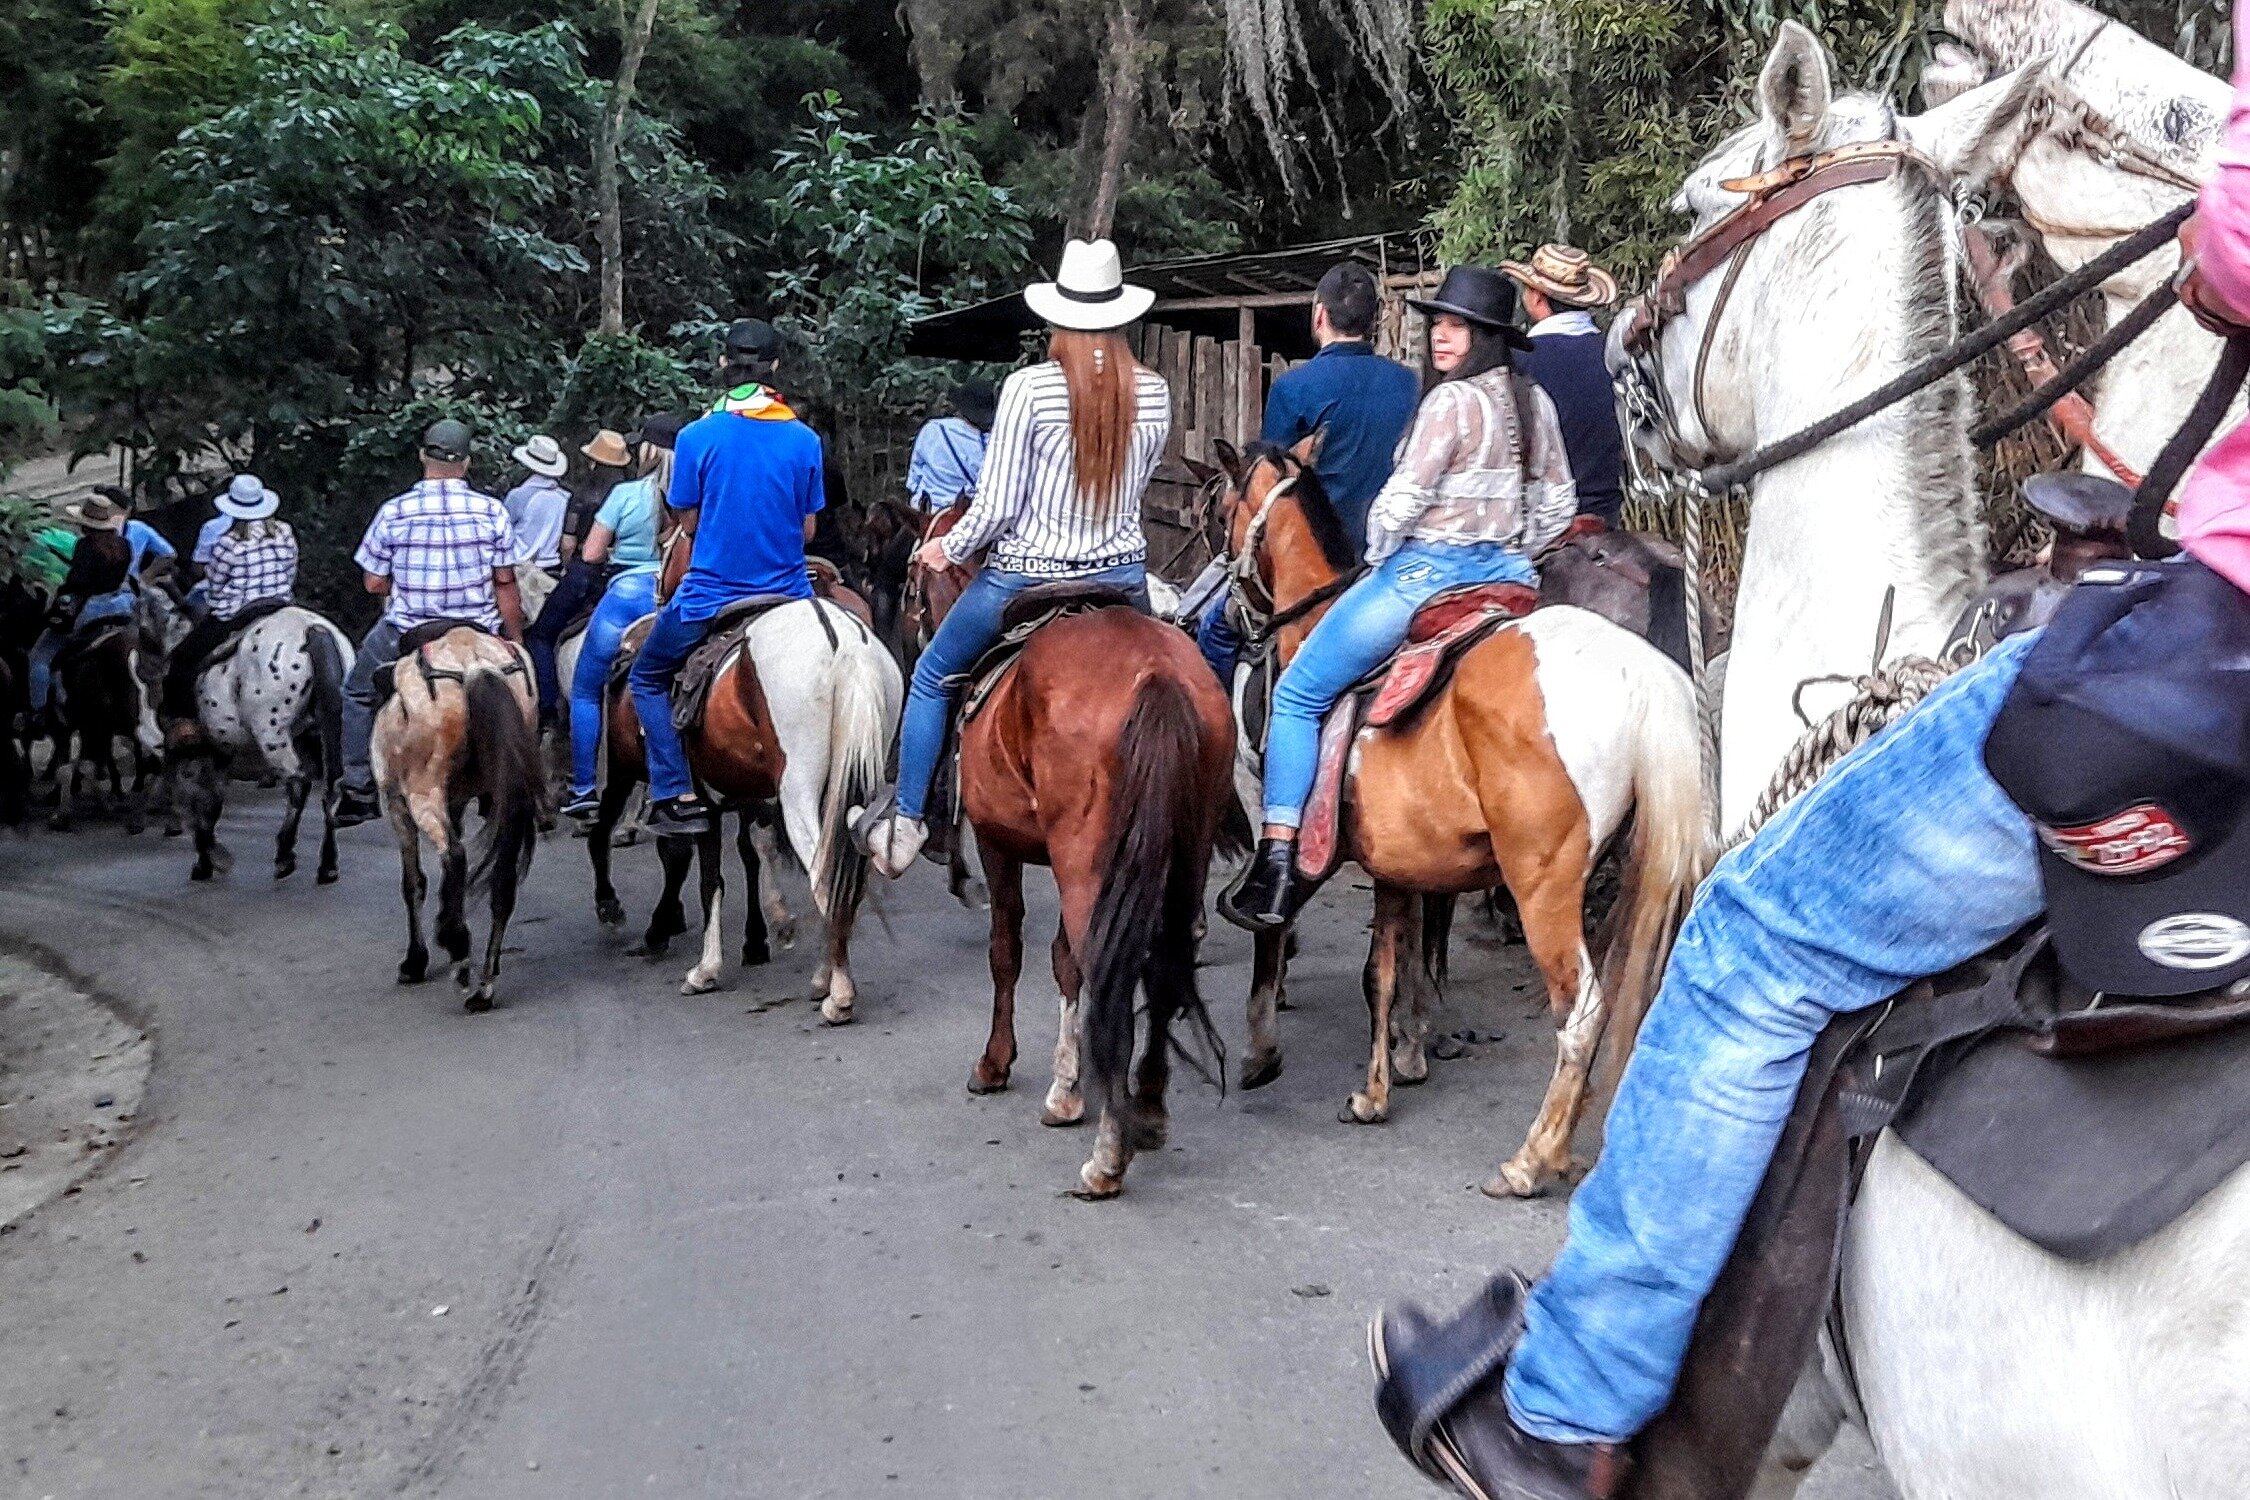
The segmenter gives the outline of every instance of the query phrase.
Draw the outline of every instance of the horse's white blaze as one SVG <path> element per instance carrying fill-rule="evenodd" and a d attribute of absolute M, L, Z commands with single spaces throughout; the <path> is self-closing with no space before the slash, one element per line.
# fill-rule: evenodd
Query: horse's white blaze
<path fill-rule="evenodd" d="M 2250 1169 L 2240 1169 L 2181 1220 L 2135 1249 L 2089 1265 L 2067 1262 L 2037 1249 L 1991 1219 L 1893 1137 L 1877 1147 L 1848 1228 L 1843 1287 L 1850 1351 L 1877 1448 L 1905 1500 L 2004 1495 L 2020 1500 L 2213 1500 L 2241 1495 L 2250 1466 L 2250 1280 Z"/>

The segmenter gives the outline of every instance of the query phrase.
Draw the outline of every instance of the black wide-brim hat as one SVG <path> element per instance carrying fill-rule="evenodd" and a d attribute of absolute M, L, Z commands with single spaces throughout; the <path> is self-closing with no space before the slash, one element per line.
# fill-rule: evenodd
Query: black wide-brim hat
<path fill-rule="evenodd" d="M 2121 996 L 2169 997 L 2196 993 L 2250 978 L 2250 597 L 2198 562 L 2104 564 L 2086 572 L 2029 654 L 1985 744 L 1986 768 L 2034 823 L 2050 927 L 2064 968 L 2083 985 Z"/>
<path fill-rule="evenodd" d="M 1448 271 L 1435 296 L 1427 299 L 1407 298 L 1408 305 L 1428 316 L 1450 313 L 1483 328 L 1501 333 L 1508 344 L 1521 351 L 1532 348 L 1530 337 L 1517 326 L 1519 300 L 1515 282 L 1497 270 L 1476 266 L 1457 266 Z"/>

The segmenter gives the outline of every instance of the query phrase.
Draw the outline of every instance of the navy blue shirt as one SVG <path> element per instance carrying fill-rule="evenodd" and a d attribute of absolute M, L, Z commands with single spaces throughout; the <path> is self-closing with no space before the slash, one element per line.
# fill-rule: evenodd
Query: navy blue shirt
<path fill-rule="evenodd" d="M 1548 393 L 1555 405 L 1578 496 L 1580 513 L 1598 515 L 1616 528 L 1622 502 L 1623 450 L 1611 380 L 1606 367 L 1604 339 L 1588 315 L 1568 315 L 1571 324 L 1584 331 L 1556 331 L 1534 335 L 1532 349 L 1518 356 L 1518 369 Z"/>
<path fill-rule="evenodd" d="M 822 444 L 813 431 L 778 407 L 768 414 L 750 417 L 723 410 L 691 422 L 677 437 L 673 480 L 666 502 L 675 510 L 700 512 L 690 565 L 673 598 L 676 611 L 685 621 L 707 620 L 732 601 L 761 594 L 811 598 L 803 522 L 825 506 Z"/>
<path fill-rule="evenodd" d="M 1368 342 L 1351 341 L 1331 344 L 1309 362 L 1282 375 L 1273 386 L 1265 411 L 1262 437 L 1268 442 L 1291 448 L 1317 430 L 1327 429 L 1315 468 L 1357 548 L 1364 551 L 1367 513 L 1374 497 L 1391 474 L 1396 452 L 1420 402 L 1420 381 L 1407 367 L 1375 354 Z"/>

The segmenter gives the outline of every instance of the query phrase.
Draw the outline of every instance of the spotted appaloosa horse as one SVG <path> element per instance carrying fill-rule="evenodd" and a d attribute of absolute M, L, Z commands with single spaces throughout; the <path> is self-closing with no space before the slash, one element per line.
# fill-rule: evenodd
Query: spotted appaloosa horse
<path fill-rule="evenodd" d="M 1514 898 L 1558 1028 L 1558 1067 L 1526 1143 L 1485 1188 L 1492 1195 L 1530 1195 L 1573 1168 L 1570 1143 L 1588 1096 L 1592 1064 L 1612 1023 L 1628 1038 L 1653 991 L 1686 904 L 1708 863 L 1701 818 L 1692 690 L 1683 672 L 1644 639 L 1586 610 L 1554 605 L 1504 627 L 1465 654 L 1437 699 L 1403 724 L 1358 733 L 1347 792 L 1342 849 L 1375 880 L 1375 927 L 1364 981 L 1372 1027 L 1367 1080 L 1341 1113 L 1347 1124 L 1386 1121 L 1392 1083 L 1426 1078 L 1427 999 L 1408 977 L 1409 1012 L 1394 1028 L 1394 1006 L 1427 896 L 1452 896 L 1505 884 Z M 1336 581 L 1357 561 L 1306 454 L 1259 445 L 1244 453 L 1219 449 L 1232 484 L 1226 502 L 1231 552 L 1253 548 L 1256 573 L 1277 617 Z M 1281 933 L 1259 936 L 1244 1084 L 1254 1088 L 1279 1074 L 1275 1012 L 1285 956 Z M 1625 881 L 1601 975 L 1588 952 L 1582 917 L 1589 871 L 1631 817 L 1632 836 L 1624 861 Z M 1321 616 L 1317 608 L 1280 631 L 1278 649 L 1286 663 Z"/>
<path fill-rule="evenodd" d="M 1173 1025 L 1185 1018 L 1216 1057 L 1221 1049 L 1196 988 L 1195 965 L 1207 872 L 1229 800 L 1235 726 L 1227 703 L 1189 636 L 1120 604 L 1062 618 L 1040 628 L 961 734 L 961 802 L 976 837 L 991 895 L 992 1028 L 968 1086 L 976 1094 L 1006 1089 L 1017 1053 L 1013 1006 L 1022 964 L 1023 870 L 1028 863 L 1052 867 L 1063 909 L 1052 960 L 1063 1003 L 1054 1071 L 1041 1122 L 1062 1127 L 1082 1121 L 1090 1097 L 1100 1110 L 1094 1152 L 1081 1171 L 1081 1197 L 1117 1195 L 1134 1153 L 1163 1144 Z M 1146 994 L 1148 1024 L 1135 1067 L 1136 990 Z"/>
<path fill-rule="evenodd" d="M 394 694 L 377 714 L 372 741 L 373 764 L 387 815 L 399 842 L 409 930 L 409 950 L 398 971 L 401 984 L 421 983 L 430 960 L 422 929 L 422 903 L 427 890 L 418 848 L 424 837 L 436 846 L 442 867 L 436 937 L 452 961 L 470 1012 L 491 1009 L 507 924 L 536 846 L 544 793 L 529 656 L 521 647 L 471 627 L 459 627 L 400 657 L 394 669 Z M 482 968 L 472 973 L 465 898 L 477 886 L 489 887 L 491 920 Z M 483 827 L 473 868 L 462 825 L 471 802 L 483 809 Z"/>

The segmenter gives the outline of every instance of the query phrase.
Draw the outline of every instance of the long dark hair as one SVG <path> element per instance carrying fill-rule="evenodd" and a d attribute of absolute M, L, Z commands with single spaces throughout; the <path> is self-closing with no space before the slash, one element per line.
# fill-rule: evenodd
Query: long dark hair
<path fill-rule="evenodd" d="M 1470 379 L 1497 369 L 1514 369 L 1515 352 L 1502 330 L 1470 321 L 1470 348 L 1460 365 L 1450 373 L 1441 372 L 1426 357 L 1423 384 L 1424 395 L 1443 382 Z"/>

